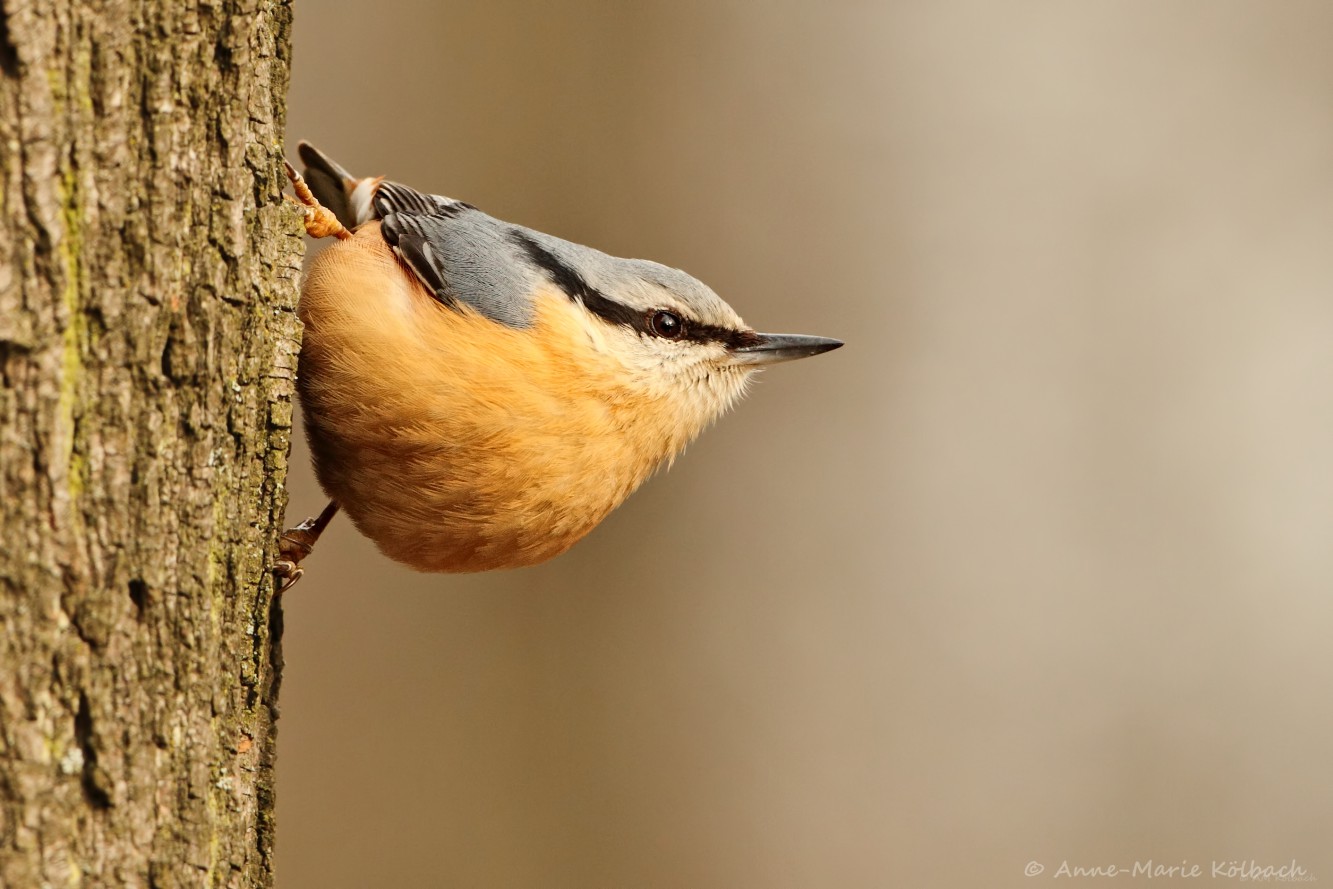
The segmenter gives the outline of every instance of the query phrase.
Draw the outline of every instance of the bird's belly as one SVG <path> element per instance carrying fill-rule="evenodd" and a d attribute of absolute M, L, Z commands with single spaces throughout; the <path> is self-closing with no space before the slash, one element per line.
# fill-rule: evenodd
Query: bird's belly
<path fill-rule="evenodd" d="M 628 495 L 635 485 L 608 474 L 553 472 L 549 463 L 510 460 L 498 467 L 488 450 L 471 450 L 443 445 L 423 447 L 411 438 L 382 440 L 371 450 L 344 439 L 336 430 L 312 430 L 310 437 L 318 476 L 327 494 L 341 504 L 352 520 L 387 556 L 422 571 L 466 572 L 533 565 L 561 554 L 583 537 Z"/>

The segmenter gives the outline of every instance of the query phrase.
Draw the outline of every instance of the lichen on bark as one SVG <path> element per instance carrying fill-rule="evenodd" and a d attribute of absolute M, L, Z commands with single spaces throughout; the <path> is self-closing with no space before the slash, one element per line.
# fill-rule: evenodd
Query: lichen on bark
<path fill-rule="evenodd" d="M 263 886 L 272 884 L 274 722 L 280 662 L 281 615 L 269 570 L 282 517 L 299 326 L 294 314 L 301 247 L 299 215 L 282 201 L 281 143 L 289 65 L 290 3 L 257 0 L 204 0 L 198 3 L 58 0 L 0 0 L 0 562 L 0 886 Z"/>

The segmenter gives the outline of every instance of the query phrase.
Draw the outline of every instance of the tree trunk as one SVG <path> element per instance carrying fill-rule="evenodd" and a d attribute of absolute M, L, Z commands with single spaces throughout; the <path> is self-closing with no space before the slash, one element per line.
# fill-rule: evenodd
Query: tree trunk
<path fill-rule="evenodd" d="M 282 202 L 281 146 L 289 65 L 290 4 L 274 0 L 0 0 L 0 635 L 0 886 L 266 886 L 272 884 L 274 719 L 280 663 L 281 616 L 270 571 L 283 510 L 298 325 L 294 313 L 301 246 L 298 214 Z"/>

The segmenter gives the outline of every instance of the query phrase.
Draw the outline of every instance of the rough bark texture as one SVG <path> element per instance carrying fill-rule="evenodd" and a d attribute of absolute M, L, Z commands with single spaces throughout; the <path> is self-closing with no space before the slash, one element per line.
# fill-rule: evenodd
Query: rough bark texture
<path fill-rule="evenodd" d="M 0 886 L 268 886 L 272 880 L 274 724 L 281 620 L 269 571 L 283 510 L 298 325 L 294 316 L 300 248 L 298 215 L 280 200 L 283 115 L 289 65 L 290 4 L 268 0 L 0 0 L 0 572 Z"/>

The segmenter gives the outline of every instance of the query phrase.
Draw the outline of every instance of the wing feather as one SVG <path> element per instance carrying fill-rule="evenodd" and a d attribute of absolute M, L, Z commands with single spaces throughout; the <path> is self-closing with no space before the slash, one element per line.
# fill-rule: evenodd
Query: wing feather
<path fill-rule="evenodd" d="M 457 310 L 461 302 L 495 321 L 514 327 L 526 327 L 532 320 L 531 292 L 533 282 L 509 234 L 513 227 L 491 217 L 466 203 L 435 195 L 427 195 L 397 183 L 381 183 L 372 200 L 375 213 L 382 221 L 380 233 L 440 304 Z"/>

